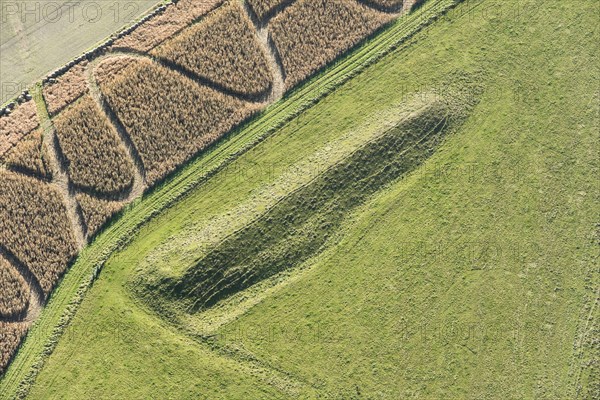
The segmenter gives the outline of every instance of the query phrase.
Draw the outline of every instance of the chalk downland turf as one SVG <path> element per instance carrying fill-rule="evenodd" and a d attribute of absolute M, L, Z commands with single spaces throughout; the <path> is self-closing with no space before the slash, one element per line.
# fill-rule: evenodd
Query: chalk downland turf
<path fill-rule="evenodd" d="M 472 104 L 458 98 L 434 101 L 413 114 L 379 137 L 357 149 L 345 159 L 327 170 L 310 184 L 290 194 L 262 216 L 237 233 L 227 238 L 180 277 L 139 276 L 131 289 L 156 307 L 159 313 L 165 313 L 170 304 L 184 305 L 192 313 L 206 310 L 232 295 L 276 274 L 295 267 L 322 251 L 328 240 L 338 228 L 347 214 L 383 187 L 414 170 L 435 152 L 446 136 L 464 121 Z M 165 301 L 155 301 L 158 293 L 164 296 Z"/>

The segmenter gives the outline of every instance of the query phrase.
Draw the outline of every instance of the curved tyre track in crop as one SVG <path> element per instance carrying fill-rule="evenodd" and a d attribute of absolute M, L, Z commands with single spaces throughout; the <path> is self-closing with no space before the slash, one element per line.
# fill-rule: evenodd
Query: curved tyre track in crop
<path fill-rule="evenodd" d="M 90 94 L 107 117 L 110 122 L 113 126 L 126 150 L 130 159 L 133 163 L 134 167 L 134 178 L 132 186 L 125 200 L 127 203 L 142 195 L 146 186 L 145 171 L 141 158 L 128 133 L 102 94 L 95 77 L 94 72 L 94 68 L 105 58 L 98 58 L 88 65 L 85 73 Z"/>
<path fill-rule="evenodd" d="M 248 15 L 259 31 L 269 26 L 270 21 L 282 13 L 288 8 L 301 0 L 282 0 L 279 4 L 268 11 L 260 18 L 247 2 L 242 1 L 244 8 L 248 10 Z M 389 6 L 380 5 L 372 0 L 349 0 L 363 5 L 371 9 L 387 14 L 398 15 L 409 11 L 417 0 L 405 0 L 397 5 Z"/>
<path fill-rule="evenodd" d="M 261 19 L 247 3 L 248 2 L 242 1 L 245 8 L 247 7 L 248 12 L 250 17 L 257 29 L 261 29 L 266 28 L 272 19 L 284 11 L 299 0 L 282 0 L 279 4 L 268 11 L 265 14 Z"/>
<path fill-rule="evenodd" d="M 43 306 L 44 300 L 45 298 L 43 290 L 37 278 L 27 267 L 2 245 L 0 245 L 0 257 L 4 258 L 24 280 L 27 284 L 29 291 L 29 305 L 23 316 L 18 317 L 4 318 L 0 317 L 0 322 L 6 322 L 13 323 L 22 322 L 31 323 L 36 320 Z"/>
<path fill-rule="evenodd" d="M 215 91 L 228 96 L 233 97 L 241 101 L 251 103 L 256 103 L 260 105 L 265 105 L 269 103 L 274 91 L 274 87 L 278 76 L 282 73 L 276 68 L 271 68 L 272 80 L 271 84 L 268 90 L 257 95 L 244 93 L 229 89 L 217 82 L 196 73 L 165 58 L 150 55 L 146 53 L 133 50 L 120 49 L 108 52 L 94 59 L 87 67 L 86 73 L 88 77 L 88 83 L 91 89 L 100 91 L 93 73 L 94 68 L 101 62 L 114 57 L 126 57 L 150 60 L 151 61 L 194 82 L 199 85 L 207 87 Z M 258 32 L 257 31 L 256 36 L 264 50 L 268 62 L 271 58 L 275 59 L 268 45 L 264 45 Z"/>
<path fill-rule="evenodd" d="M 125 57 L 150 60 L 196 83 L 245 102 L 252 103 L 263 107 L 276 101 L 282 97 L 285 89 L 283 68 L 278 59 L 275 48 L 270 42 L 266 28 L 259 29 L 255 24 L 255 36 L 262 49 L 269 66 L 272 78 L 269 90 L 256 96 L 229 90 L 222 85 L 186 69 L 171 61 L 134 50 L 121 49 L 108 52 L 96 58 L 87 65 L 85 73 L 90 94 L 107 117 L 120 137 L 121 141 L 127 150 L 129 156 L 135 166 L 134 183 L 129 193 L 118 198 L 94 195 L 92 196 L 99 198 L 129 202 L 142 195 L 147 185 L 145 177 L 146 173 L 141 157 L 129 134 L 114 111 L 108 103 L 99 86 L 95 74 L 96 67 L 102 62 L 112 58 Z"/>
<path fill-rule="evenodd" d="M 247 2 L 242 2 L 242 7 L 246 15 L 253 24 L 257 41 L 261 47 L 268 63 L 272 77 L 271 92 L 267 100 L 268 104 L 276 101 L 283 97 L 285 90 L 285 74 L 279 54 L 270 37 L 267 25 L 261 24 Z"/>
<path fill-rule="evenodd" d="M 388 14 L 396 15 L 400 15 L 404 13 L 409 12 L 417 1 L 418 0 L 405 0 L 397 5 L 391 6 L 383 6 L 376 3 L 372 0 L 354 0 L 357 2 L 377 11 Z"/>
<path fill-rule="evenodd" d="M 126 57 L 150 60 L 194 82 L 199 85 L 207 87 L 215 91 L 261 107 L 265 107 L 283 97 L 285 89 L 284 78 L 284 71 L 275 47 L 271 42 L 266 24 L 262 25 L 256 21 L 255 17 L 246 4 L 242 2 L 244 10 L 253 23 L 254 33 L 269 66 L 272 79 L 268 90 L 257 95 L 244 93 L 231 90 L 219 83 L 195 73 L 169 60 L 132 49 L 125 49 L 111 50 L 102 55 L 95 58 L 86 66 L 85 74 L 88 88 L 91 95 L 102 111 L 108 118 L 119 137 L 135 167 L 133 185 L 128 191 L 118 196 L 100 196 L 85 190 L 75 189 L 69 180 L 67 167 L 61 156 L 61 151 L 55 139 L 55 135 L 51 120 L 47 120 L 48 125 L 45 130 L 49 132 L 45 141 L 50 150 L 57 174 L 53 180 L 61 190 L 76 226 L 80 227 L 76 231 L 81 247 L 86 243 L 87 239 L 78 207 L 74 198 L 75 192 L 87 194 L 102 200 L 121 201 L 128 203 L 141 196 L 147 187 L 145 168 L 140 155 L 129 134 L 116 114 L 109 105 L 98 84 L 95 72 L 96 67 L 103 61 L 117 57 Z M 295 1 L 288 1 L 286 5 L 291 5 Z"/>
<path fill-rule="evenodd" d="M 68 175 L 68 169 L 60 148 L 54 127 L 48 115 L 47 109 L 40 89 L 35 95 L 38 111 L 41 121 L 41 125 L 43 132 L 43 143 L 46 147 L 50 158 L 49 162 L 53 171 L 53 176 L 51 182 L 63 197 L 63 202 L 67 210 L 68 217 L 71 222 L 72 230 L 76 240 L 76 245 L 80 251 L 85 245 L 86 241 L 84 226 L 75 198 L 75 193 Z"/>

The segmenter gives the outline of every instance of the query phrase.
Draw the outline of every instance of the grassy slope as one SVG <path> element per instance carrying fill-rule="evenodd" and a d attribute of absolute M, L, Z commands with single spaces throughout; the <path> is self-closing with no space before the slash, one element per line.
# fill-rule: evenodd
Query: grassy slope
<path fill-rule="evenodd" d="M 2 57 L 0 63 L 0 81 L 3 85 L 0 94 L 0 104 L 19 94 L 21 90 L 52 70 L 63 65 L 97 43 L 99 38 L 107 37 L 115 31 L 132 22 L 161 1 L 159 0 L 143 0 L 129 1 L 121 0 L 96 2 L 91 0 L 75 2 L 63 0 L 49 3 L 27 0 L 3 2 L 2 11 L 2 23 L 0 29 L 0 53 Z"/>
<path fill-rule="evenodd" d="M 431 0 L 425 6 L 391 26 L 385 33 L 378 36 L 296 90 L 283 100 L 272 106 L 258 118 L 225 138 L 177 173 L 167 183 L 128 207 L 123 218 L 119 218 L 83 251 L 53 294 L 43 312 L 29 332 L 17 355 L 0 381 L 0 395 L 11 399 L 16 392 L 20 398 L 27 393 L 31 385 L 69 323 L 100 268 L 116 249 L 129 242 L 139 226 L 167 207 L 215 172 L 228 165 L 231 160 L 268 136 L 327 94 L 402 43 L 416 31 L 431 22 L 432 18 L 453 4 L 453 0 Z"/>
<path fill-rule="evenodd" d="M 589 2 L 547 2 L 542 8 L 523 3 L 519 19 L 505 2 L 488 0 L 468 14 L 437 23 L 415 46 L 387 57 L 306 113 L 301 120 L 313 126 L 304 130 L 292 123 L 237 162 L 243 170 L 263 157 L 285 164 L 294 150 L 322 147 L 327 128 L 369 125 L 375 111 L 394 105 L 408 93 L 432 86 L 457 69 L 484 72 L 487 92 L 472 118 L 418 173 L 382 192 L 347 221 L 340 244 L 315 260 L 314 265 L 236 320 L 221 328 L 219 342 L 240 345 L 263 361 L 290 372 L 294 378 L 338 397 L 369 395 L 374 397 L 573 398 L 579 367 L 572 350 L 587 293 L 583 284 L 597 250 L 591 243 L 598 210 L 597 161 L 598 97 L 590 83 L 599 79 L 595 19 L 599 7 Z M 212 380 L 193 378 L 193 370 L 207 362 L 204 345 L 195 346 L 132 301 L 123 285 L 150 250 L 191 225 L 201 226 L 204 215 L 222 213 L 221 199 L 247 199 L 248 190 L 227 185 L 227 176 L 217 176 L 144 229 L 130 248 L 113 258 L 85 300 L 70 329 L 40 375 L 31 397 L 102 394 L 110 386 L 113 395 L 143 396 L 147 383 L 156 395 L 185 396 L 184 390 L 192 386 L 195 394 L 224 390 L 234 399 L 245 386 L 227 386 L 227 373 Z M 174 378 L 143 372 L 136 367 L 162 359 Z M 236 378 L 253 385 L 254 375 Z M 186 377 L 185 386 L 178 386 L 178 377 Z M 219 357 L 222 366 L 234 361 Z M 283 392 L 293 390 L 278 382 Z M 258 383 L 253 389 L 270 390 Z M 109 334 L 118 330 L 120 340 Z M 249 185 L 260 186 L 262 178 Z"/>
<path fill-rule="evenodd" d="M 515 10 L 488 0 L 489 16 L 503 10 L 504 18 L 465 17 L 436 26 L 412 57 L 390 58 L 377 66 L 382 78 L 356 82 L 357 89 L 346 98 L 363 98 L 363 93 L 371 88 L 375 100 L 394 96 L 394 83 L 404 79 L 427 82 L 432 75 L 449 73 L 456 68 L 484 68 L 489 91 L 464 130 L 431 161 L 429 169 L 388 190 L 357 214 L 342 243 L 314 266 L 309 274 L 251 310 L 247 315 L 219 332 L 237 345 L 241 336 L 245 350 L 330 392 L 361 393 L 383 398 L 572 398 L 579 365 L 573 358 L 573 345 L 578 322 L 583 322 L 584 282 L 594 268 L 593 257 L 598 255 L 594 227 L 598 214 L 598 96 L 592 82 L 598 82 L 598 31 L 593 22 L 599 6 L 588 3 L 547 2 L 537 8 L 524 3 L 520 18 L 506 17 Z"/>

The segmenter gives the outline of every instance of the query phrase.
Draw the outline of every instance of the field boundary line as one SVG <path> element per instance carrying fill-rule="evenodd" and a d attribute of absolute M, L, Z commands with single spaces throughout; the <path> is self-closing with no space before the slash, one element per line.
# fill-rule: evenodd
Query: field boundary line
<path fill-rule="evenodd" d="M 198 85 L 203 86 L 229 97 L 235 98 L 243 102 L 264 105 L 267 101 L 271 92 L 270 88 L 261 93 L 251 94 L 244 93 L 229 89 L 223 85 L 209 78 L 203 76 L 180 65 L 168 59 L 132 49 L 120 49 L 116 50 L 108 50 L 103 54 L 95 58 L 85 67 L 88 71 L 101 62 L 112 57 L 129 57 L 139 59 L 145 59 L 157 64 L 193 82 Z M 89 73 L 86 72 L 89 78 Z"/>
<path fill-rule="evenodd" d="M 404 44 L 410 45 L 410 39 L 464 0 L 430 0 L 418 9 L 391 23 L 376 35 L 363 43 L 329 66 L 286 94 L 282 100 L 270 106 L 242 126 L 235 128 L 207 149 L 180 168 L 163 183 L 159 184 L 144 196 L 127 205 L 122 213 L 123 218 L 117 218 L 81 252 L 74 263 L 53 292 L 47 305 L 25 339 L 21 348 L 0 382 L 0 397 L 8 399 L 25 397 L 46 360 L 50 356 L 62 334 L 75 314 L 87 291 L 97 277 L 103 265 L 113 253 L 128 244 L 139 228 L 160 212 L 187 195 L 190 191 L 225 167 L 235 158 L 266 138 L 297 116 L 353 77 L 391 52 L 399 49 Z"/>

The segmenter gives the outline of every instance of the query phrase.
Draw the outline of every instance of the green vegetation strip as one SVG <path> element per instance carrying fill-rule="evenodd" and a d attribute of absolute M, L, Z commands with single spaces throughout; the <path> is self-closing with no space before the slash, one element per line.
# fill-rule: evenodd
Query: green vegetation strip
<path fill-rule="evenodd" d="M 87 291 L 93 283 L 104 263 L 112 253 L 128 243 L 140 226 L 171 205 L 200 183 L 221 169 L 237 156 L 259 142 L 342 84 L 412 37 L 418 31 L 458 4 L 461 0 L 431 0 L 413 13 L 398 20 L 381 33 L 368 41 L 288 95 L 284 100 L 270 107 L 260 116 L 233 133 L 180 170 L 174 177 L 126 208 L 122 217 L 115 221 L 89 246 L 83 250 L 52 296 L 48 304 L 32 328 L 9 369 L 0 382 L 0 392 L 3 398 L 24 397 L 47 358 L 52 352 L 59 338 L 73 316 Z"/>

